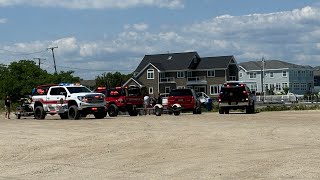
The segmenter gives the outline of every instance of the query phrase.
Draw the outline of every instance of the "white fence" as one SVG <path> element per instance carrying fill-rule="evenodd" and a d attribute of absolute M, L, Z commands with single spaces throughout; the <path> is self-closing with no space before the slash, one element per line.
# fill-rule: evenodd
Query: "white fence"
<path fill-rule="evenodd" d="M 265 96 L 256 96 L 256 101 L 261 102 L 285 102 L 283 103 L 288 102 L 295 102 L 302 101 L 304 96 L 302 95 L 267 95 Z"/>

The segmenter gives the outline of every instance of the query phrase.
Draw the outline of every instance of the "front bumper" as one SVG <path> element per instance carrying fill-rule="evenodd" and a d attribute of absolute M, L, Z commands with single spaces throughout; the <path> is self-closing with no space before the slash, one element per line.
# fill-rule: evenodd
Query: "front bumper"
<path fill-rule="evenodd" d="M 81 102 L 80 104 L 79 102 L 78 110 L 88 109 L 93 108 L 100 108 L 98 109 L 102 108 L 106 109 L 106 103 L 89 103 Z"/>

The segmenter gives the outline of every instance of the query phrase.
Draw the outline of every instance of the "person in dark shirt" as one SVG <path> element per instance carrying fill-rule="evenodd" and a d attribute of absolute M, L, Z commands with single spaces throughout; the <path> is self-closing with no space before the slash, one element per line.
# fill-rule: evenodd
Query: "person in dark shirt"
<path fill-rule="evenodd" d="M 7 96 L 5 99 L 5 111 L 6 109 L 5 118 L 11 119 L 10 118 L 10 114 L 11 108 L 10 110 L 11 106 L 11 103 L 10 96 Z"/>

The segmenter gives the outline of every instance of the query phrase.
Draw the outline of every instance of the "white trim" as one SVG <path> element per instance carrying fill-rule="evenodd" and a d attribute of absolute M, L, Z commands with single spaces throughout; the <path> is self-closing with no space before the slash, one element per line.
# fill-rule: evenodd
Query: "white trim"
<path fill-rule="evenodd" d="M 131 80 L 133 81 L 141 87 L 142 87 L 142 85 L 132 77 L 126 81 L 122 86 L 123 87 L 127 86 L 127 83 L 128 85 Z"/>
<path fill-rule="evenodd" d="M 185 71 L 177 71 L 176 74 L 177 78 L 185 78 Z M 177 73 L 184 73 L 182 75 L 184 76 L 178 76 L 179 74 Z"/>
<path fill-rule="evenodd" d="M 154 69 L 147 69 L 147 80 L 153 80 L 155 78 L 155 74 Z M 152 74 L 152 77 L 149 77 L 149 74 Z M 151 73 L 151 71 L 152 71 L 152 72 Z"/>
<path fill-rule="evenodd" d="M 153 87 L 149 87 L 148 90 L 149 94 L 154 94 L 154 90 Z"/>
<path fill-rule="evenodd" d="M 144 72 L 145 72 L 146 69 L 149 68 L 150 65 L 155 68 L 158 72 L 161 72 L 156 66 L 151 63 L 147 64 L 135 77 L 141 76 L 140 75 Z"/>

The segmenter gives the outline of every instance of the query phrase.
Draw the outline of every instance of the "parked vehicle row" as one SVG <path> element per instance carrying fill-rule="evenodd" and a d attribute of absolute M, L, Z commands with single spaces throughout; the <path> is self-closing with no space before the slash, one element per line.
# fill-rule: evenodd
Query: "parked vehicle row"
<path fill-rule="evenodd" d="M 178 115 L 182 112 L 187 111 L 191 111 L 195 114 L 202 114 L 201 105 L 212 104 L 212 99 L 204 93 L 197 93 L 192 89 L 174 89 L 168 94 L 160 96 L 161 99 L 154 100 L 147 108 L 145 105 L 142 89 L 138 87 L 114 87 L 110 88 L 104 87 L 99 87 L 93 92 L 86 87 L 79 84 L 65 84 L 50 84 L 40 86 L 34 89 L 29 103 L 24 103 L 18 107 L 16 113 L 17 117 L 34 115 L 35 119 L 44 119 L 47 114 L 53 115 L 56 114 L 60 115 L 61 119 L 78 119 L 81 117 L 85 117 L 89 114 L 93 114 L 96 119 L 104 118 L 108 113 L 110 117 L 115 117 L 121 112 L 127 112 L 131 116 L 136 116 L 147 109 L 152 110 L 153 114 L 159 116 L 164 113 Z M 249 113 L 254 113 L 255 109 L 255 92 L 251 91 L 246 84 L 238 82 L 226 82 L 221 90 L 218 97 L 219 111 L 220 114 L 228 114 L 231 109 L 242 109 Z"/>

